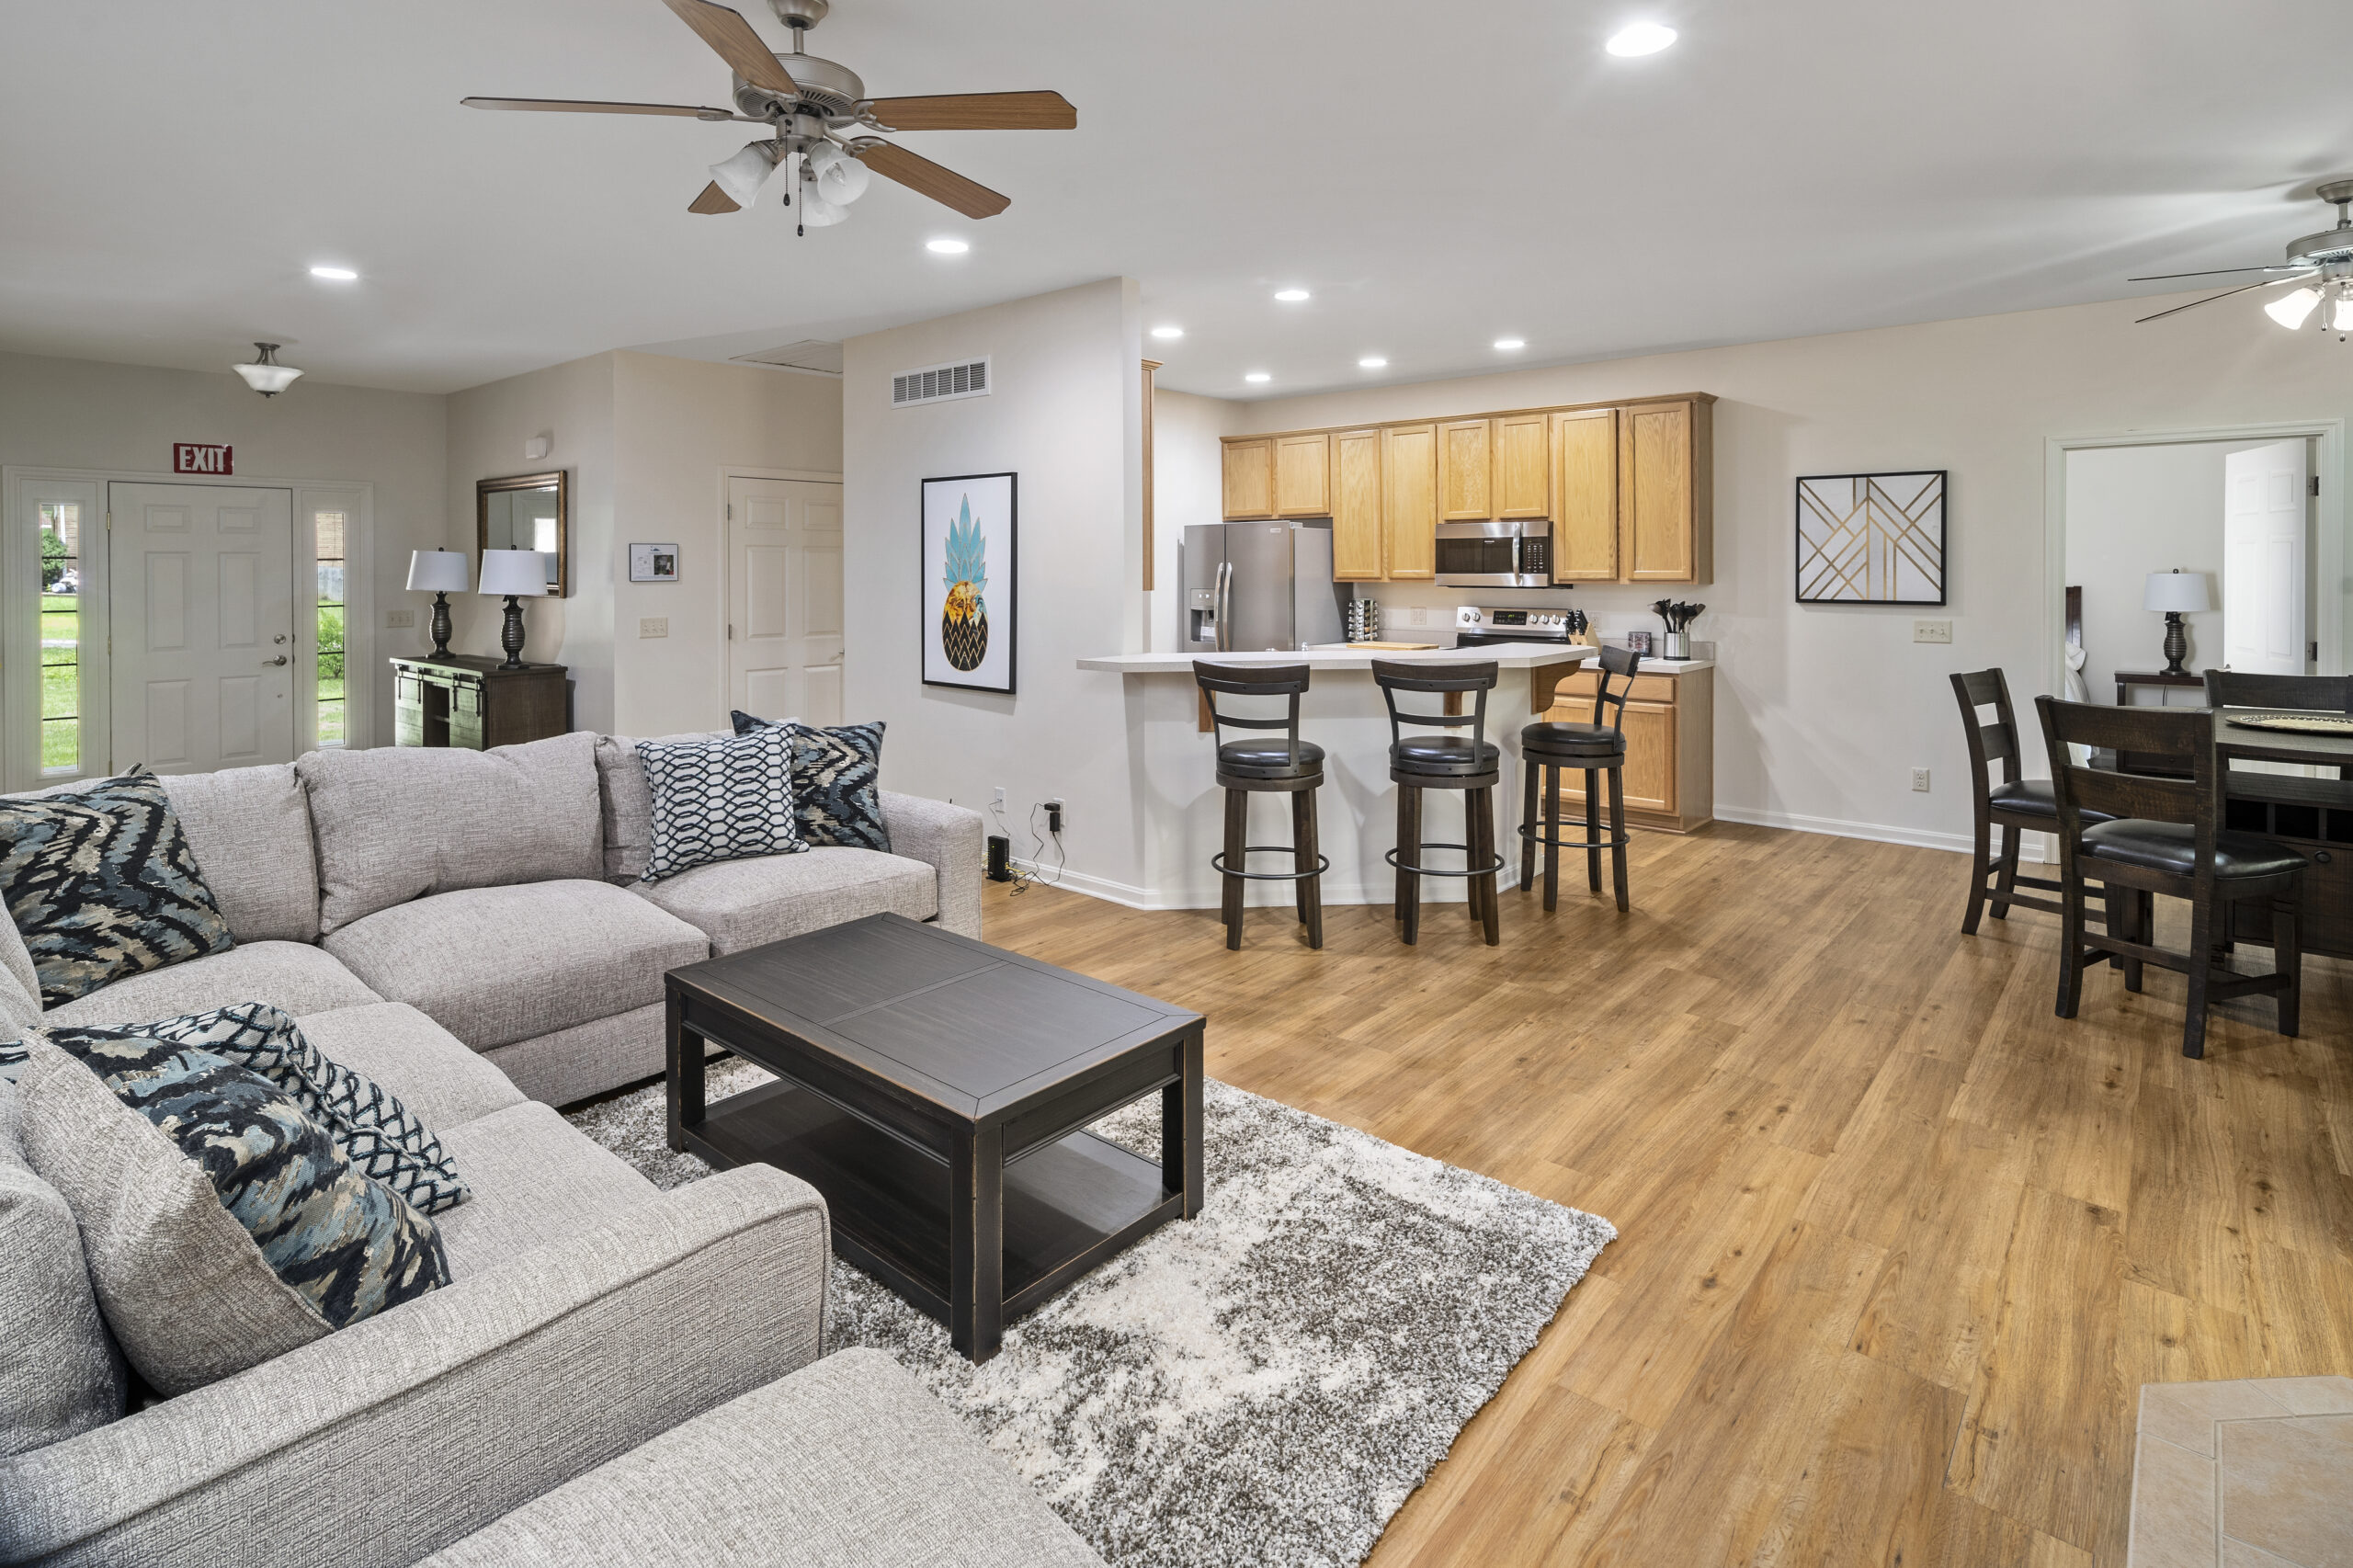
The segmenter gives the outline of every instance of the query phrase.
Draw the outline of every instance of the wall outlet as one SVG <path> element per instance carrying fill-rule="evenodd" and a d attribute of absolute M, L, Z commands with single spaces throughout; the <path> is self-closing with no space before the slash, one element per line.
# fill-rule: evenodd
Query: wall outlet
<path fill-rule="evenodd" d="M 1915 620 L 1913 630 L 1913 641 L 1916 643 L 1951 644 L 1952 639 L 1952 623 L 1949 620 Z"/>
<path fill-rule="evenodd" d="M 996 810 L 1001 812 L 1006 804 L 1007 799 L 1006 790 L 1003 786 L 995 787 L 993 793 L 993 807 Z"/>
<path fill-rule="evenodd" d="M 640 639 L 667 638 L 667 617 L 648 617 L 640 619 Z"/>
<path fill-rule="evenodd" d="M 394 609 L 386 612 L 385 624 L 388 629 L 407 629 L 414 628 L 415 624 L 415 612 L 412 609 Z"/>
<path fill-rule="evenodd" d="M 1915 792 L 1928 792 L 1930 789 L 1930 769 L 1927 767 L 1915 767 L 1911 770 L 1911 788 Z"/>
<path fill-rule="evenodd" d="M 1427 607 L 1416 605 L 1409 608 L 1408 624 L 1415 627 L 1423 627 L 1427 625 Z"/>
<path fill-rule="evenodd" d="M 1042 802 L 1046 812 L 1049 834 L 1057 835 L 1063 831 L 1064 802 L 1059 799 L 1051 799 Z"/>

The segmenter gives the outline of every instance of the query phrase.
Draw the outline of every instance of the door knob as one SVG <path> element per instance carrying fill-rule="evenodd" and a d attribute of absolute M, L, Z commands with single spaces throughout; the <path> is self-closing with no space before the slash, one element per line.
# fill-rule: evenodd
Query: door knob
<path fill-rule="evenodd" d="M 288 642 L 290 638 L 285 634 L 279 634 L 273 638 L 274 644 L 282 644 Z"/>
<path fill-rule="evenodd" d="M 287 655 L 281 654 L 274 659 L 263 661 L 264 667 L 287 665 L 289 660 Z"/>

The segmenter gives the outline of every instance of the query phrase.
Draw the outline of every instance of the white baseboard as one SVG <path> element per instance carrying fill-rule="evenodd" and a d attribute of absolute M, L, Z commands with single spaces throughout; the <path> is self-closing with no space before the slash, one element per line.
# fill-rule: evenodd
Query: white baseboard
<path fill-rule="evenodd" d="M 1968 854 L 1973 849 L 1972 836 L 1775 812 L 1759 812 L 1719 805 L 1714 812 L 1718 819 L 1745 824 L 1904 845 Z M 2020 858 L 2046 864 L 2054 858 L 2048 852 L 2048 836 L 2029 835 Z"/>
<path fill-rule="evenodd" d="M 1066 869 L 1057 875 L 1052 868 L 1045 868 L 1038 882 L 1143 911 L 1219 908 L 1222 898 L 1214 889 L 1196 892 L 1186 889 L 1160 892 Z M 1323 903 L 1328 907 L 1387 903 L 1393 898 L 1393 886 L 1385 883 L 1378 888 L 1340 884 L 1327 875 L 1323 884 Z M 1249 889 L 1248 907 L 1281 907 L 1292 902 L 1289 885 L 1267 883 Z M 1508 866 L 1498 874 L 1499 892 L 1518 887 L 1517 868 Z M 1464 899 L 1426 890 L 1425 904 L 1462 903 Z M 1040 869 L 1032 861 L 1016 857 L 1011 863 L 1017 869 L 1038 877 Z"/>

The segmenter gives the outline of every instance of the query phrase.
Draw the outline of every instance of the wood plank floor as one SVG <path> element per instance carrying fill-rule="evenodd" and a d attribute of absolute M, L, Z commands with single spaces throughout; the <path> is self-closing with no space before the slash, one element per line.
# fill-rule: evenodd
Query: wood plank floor
<path fill-rule="evenodd" d="M 1722 824 L 1689 838 L 1638 835 L 1629 916 L 1575 887 L 1549 917 L 1533 896 L 1505 893 L 1503 946 L 1484 949 L 1457 904 L 1426 916 L 1419 948 L 1400 945 L 1385 907 L 1329 910 L 1325 950 L 1306 950 L 1287 911 L 1253 911 L 1244 952 L 1227 952 L 1213 912 L 1141 913 L 1051 889 L 988 890 L 989 939 L 1205 1012 L 1211 1075 L 1612 1220 L 1621 1235 L 1382 1540 L 1374 1565 L 2122 1564 L 2137 1386 L 2154 1381 L 2353 1373 L 2353 970 L 2312 960 L 2301 1040 L 2277 1038 L 2268 1000 L 2245 998 L 2218 1011 L 2202 1062 L 2178 1055 L 2182 980 L 2153 971 L 2142 996 L 2096 969 L 2079 1020 L 2054 1017 L 2056 918 L 2027 911 L 1960 936 L 1965 863 L 1948 853 Z"/>

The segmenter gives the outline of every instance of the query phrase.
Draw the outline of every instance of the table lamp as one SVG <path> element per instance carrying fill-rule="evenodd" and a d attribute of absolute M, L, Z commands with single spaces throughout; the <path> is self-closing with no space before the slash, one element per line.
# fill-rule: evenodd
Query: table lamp
<path fill-rule="evenodd" d="M 2175 571 L 2148 574 L 2145 583 L 2144 609 L 2165 614 L 2165 631 L 2163 650 L 2168 661 L 2164 674 L 2174 676 L 2188 675 L 2182 662 L 2188 650 L 2183 614 L 2209 611 L 2211 605 L 2205 574 Z"/>
<path fill-rule="evenodd" d="M 437 594 L 429 628 L 435 642 L 429 657 L 439 662 L 449 657 L 448 642 L 453 631 L 446 596 L 449 592 L 465 592 L 470 585 L 469 562 L 465 552 L 439 549 L 413 551 L 407 584 L 408 591 L 430 591 Z"/>
<path fill-rule="evenodd" d="M 508 655 L 501 669 L 518 669 L 524 666 L 520 656 L 525 639 L 523 613 L 517 599 L 522 597 L 540 597 L 547 594 L 546 558 L 540 551 L 511 550 L 483 550 L 479 591 L 482 595 L 504 595 L 506 602 L 500 644 Z"/>

